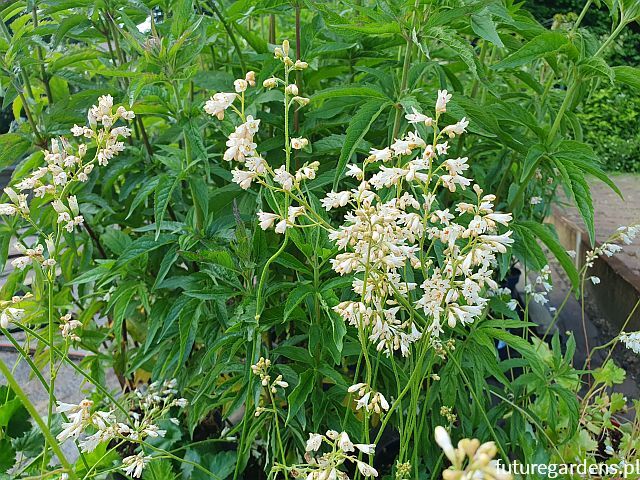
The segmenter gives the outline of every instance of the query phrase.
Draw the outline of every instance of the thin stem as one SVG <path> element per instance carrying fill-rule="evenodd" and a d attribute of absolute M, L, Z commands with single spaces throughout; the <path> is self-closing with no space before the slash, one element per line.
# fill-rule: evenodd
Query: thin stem
<path fill-rule="evenodd" d="M 0 359 L 0 371 L 5 377 L 9 385 L 15 394 L 19 399 L 41 431 L 47 442 L 65 470 L 69 477 L 75 480 L 77 477 L 71 465 L 60 448 L 57 442 L 46 423 L 42 419 L 30 399 L 24 392 L 10 370 L 6 365 L 2 359 Z"/>
<path fill-rule="evenodd" d="M 234 46 L 243 72 L 246 73 L 247 69 L 240 46 L 231 28 L 224 18 L 221 12 L 218 8 L 214 0 L 207 0 L 207 6 L 208 4 L 222 24 L 232 42 Z"/>

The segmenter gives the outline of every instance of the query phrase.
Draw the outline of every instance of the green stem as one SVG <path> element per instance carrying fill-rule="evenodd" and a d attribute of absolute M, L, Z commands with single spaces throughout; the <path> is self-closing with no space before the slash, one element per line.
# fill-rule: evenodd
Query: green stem
<path fill-rule="evenodd" d="M 0 371 L 5 377 L 9 385 L 40 429 L 45 438 L 46 442 L 50 445 L 52 450 L 71 479 L 77 479 L 75 472 L 59 446 L 57 442 L 46 423 L 42 420 L 35 407 L 24 392 L 7 366 L 1 358 L 0 360 Z"/>
<path fill-rule="evenodd" d="M 231 28 L 224 18 L 221 12 L 216 5 L 215 0 L 208 0 L 206 3 L 209 5 L 222 24 L 233 44 L 235 48 L 243 73 L 247 73 L 247 69 L 240 46 Z"/>

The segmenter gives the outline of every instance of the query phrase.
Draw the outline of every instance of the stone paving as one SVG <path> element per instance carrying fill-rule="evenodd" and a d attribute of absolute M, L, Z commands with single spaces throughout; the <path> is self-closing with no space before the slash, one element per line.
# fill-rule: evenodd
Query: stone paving
<path fill-rule="evenodd" d="M 624 196 L 623 200 L 606 184 L 598 180 L 590 181 L 591 192 L 593 198 L 596 241 L 600 243 L 606 240 L 619 226 L 640 223 L 640 175 L 632 174 L 610 174 L 610 178 L 618 187 Z M 631 245 L 625 246 L 624 250 L 615 256 L 635 275 L 640 277 L 640 242 L 636 241 Z M 573 207 L 557 206 L 555 212 L 561 211 L 562 216 L 585 231 L 584 223 L 577 209 Z"/>

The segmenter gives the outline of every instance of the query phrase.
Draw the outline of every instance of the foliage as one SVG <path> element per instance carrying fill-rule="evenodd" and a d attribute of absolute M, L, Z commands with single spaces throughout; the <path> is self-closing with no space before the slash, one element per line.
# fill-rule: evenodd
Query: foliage
<path fill-rule="evenodd" d="M 574 342 L 539 334 L 527 315 L 500 290 L 469 318 L 445 326 L 438 341 L 428 332 L 436 319 L 410 300 L 398 301 L 401 318 L 421 327 L 406 354 L 379 351 L 368 339 L 372 326 L 348 323 L 332 308 L 361 294 L 348 288 L 365 273 L 331 269 L 341 253 L 327 233 L 338 229 L 344 216 L 321 207 L 327 193 L 359 187 L 347 166 L 371 164 L 370 155 L 415 131 L 439 139 L 437 127 L 409 124 L 406 115 L 430 114 L 443 124 L 470 122 L 448 140 L 450 158 L 469 156 L 469 176 L 494 197 L 495 209 L 512 213 L 513 244 L 501 240 L 483 293 L 504 282 L 514 262 L 542 273 L 525 300 L 545 302 L 550 285 L 542 242 L 564 266 L 576 292 L 583 288 L 588 266 L 578 271 L 544 218 L 559 187 L 577 204 L 593 238 L 593 210 L 586 175 L 592 175 L 612 185 L 596 155 L 583 141 L 586 134 L 577 112 L 608 83 L 638 91 L 637 68 L 607 62 L 605 55 L 624 29 L 640 17 L 640 4 L 631 0 L 612 3 L 613 32 L 601 39 L 576 23 L 548 30 L 520 5 L 510 1 L 324 2 L 166 0 L 161 2 L 19 0 L 1 7 L 0 63 L 3 104 L 14 116 L 11 131 L 0 136 L 0 168 L 15 164 L 12 187 L 2 199 L 2 264 L 14 238 L 24 253 L 1 287 L 2 333 L 22 348 L 9 329 L 21 330 L 41 354 L 24 357 L 34 371 L 49 370 L 50 380 L 36 374 L 50 394 L 47 419 L 42 421 L 3 362 L 0 368 L 46 441 L 30 443 L 30 460 L 12 468 L 17 479 L 49 472 L 83 478 L 115 471 L 152 478 L 277 478 L 318 468 L 305 451 L 320 451 L 336 469 L 358 468 L 357 476 L 377 474 L 391 478 L 437 478 L 446 467 L 439 446 L 457 470 L 473 468 L 454 455 L 438 426 L 445 424 L 455 438 L 472 437 L 494 441 L 479 450 L 527 462 L 582 460 L 595 463 L 599 446 L 614 429 L 623 439 L 610 458 L 631 463 L 638 451 L 637 422 L 621 425 L 615 418 L 626 406 L 606 388 L 621 381 L 615 364 L 594 372 L 573 366 Z M 236 185 L 244 173 L 223 158 L 239 137 L 254 144 L 271 172 L 281 167 L 281 179 L 302 171 L 293 193 L 274 177 L 259 189 Z M 416 237 L 424 269 L 408 262 L 396 267 L 406 283 L 429 281 L 454 251 L 424 235 Z M 57 365 L 67 362 L 88 380 L 87 402 L 54 412 Z M 54 437 L 82 431 L 98 442 L 70 466 Z M 433 205 L 453 210 L 462 201 L 477 203 L 479 192 L 439 187 Z M 146 393 L 167 384 L 172 392 L 156 395 L 163 406 L 143 415 Z M 112 395 L 104 381 L 107 370 L 114 371 L 126 396 Z M 403 182 L 380 189 L 380 204 L 401 195 Z M 441 89 L 455 93 L 443 112 L 432 113 Z M 261 88 L 280 72 L 284 61 L 287 88 Z M 356 408 L 356 395 L 384 404 L 378 393 L 391 408 Z M 79 367 L 68 358 L 72 346 L 90 352 Z M 250 117 L 261 123 L 250 136 L 235 129 Z M 261 228 L 276 219 L 257 212 L 277 214 L 284 235 Z M 42 188 L 36 197 L 20 197 L 21 184 L 25 191 Z M 428 207 L 421 215 L 431 229 L 435 224 Z M 618 233 L 611 244 L 635 233 L 631 228 Z M 274 56 L 273 49 L 284 38 L 293 39 Z M 392 161 L 405 168 L 413 154 Z M 174 404 L 174 388 L 187 400 Z M 510 358 L 499 355 L 506 343 Z"/>

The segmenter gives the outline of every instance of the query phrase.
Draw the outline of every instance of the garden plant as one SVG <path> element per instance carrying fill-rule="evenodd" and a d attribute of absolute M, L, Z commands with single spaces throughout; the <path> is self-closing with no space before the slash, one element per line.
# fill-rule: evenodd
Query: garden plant
<path fill-rule="evenodd" d="M 595 179 L 618 191 L 584 132 L 584 105 L 603 102 L 603 92 L 619 88 L 636 98 L 640 89 L 640 68 L 611 62 L 610 49 L 640 18 L 639 0 L 585 1 L 574 14 L 545 27 L 520 3 L 509 0 L 318 1 L 116 0 L 11 0 L 0 5 L 0 95 L 12 121 L 8 132 L 0 134 L 0 167 L 13 171 L 0 200 L 0 332 L 48 398 L 44 411 L 30 397 L 12 364 L 0 359 L 0 477 L 21 479 L 362 479 L 510 479 L 497 463 L 607 465 L 612 475 L 640 459 L 640 401 L 612 390 L 626 378 L 612 353 L 618 343 L 640 355 L 640 333 L 624 328 L 609 342 L 586 346 L 552 326 L 540 327 L 529 306 L 547 304 L 552 285 L 550 264 L 558 265 L 570 283 L 566 296 L 584 302 L 585 284 L 600 281 L 590 271 L 596 258 L 615 255 L 640 232 L 640 225 L 622 225 L 605 243 L 596 243 L 589 182 Z M 579 209 L 593 246 L 580 268 L 545 219 L 560 195 Z M 66 404 L 56 396 L 69 368 L 81 379 L 82 401 Z M 604 34 L 584 27 L 583 20 L 593 8 L 607 8 L 611 28 Z M 576 348 L 588 350 L 586 364 L 573 361 Z M 603 364 L 590 362 L 596 350 L 609 352 Z M 518 278 L 526 284 L 524 299 L 514 295 Z"/>

